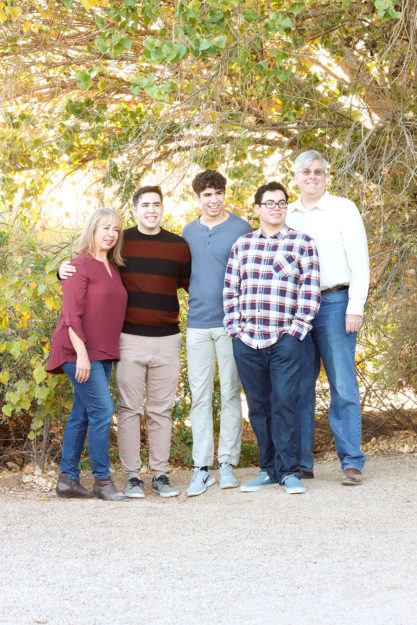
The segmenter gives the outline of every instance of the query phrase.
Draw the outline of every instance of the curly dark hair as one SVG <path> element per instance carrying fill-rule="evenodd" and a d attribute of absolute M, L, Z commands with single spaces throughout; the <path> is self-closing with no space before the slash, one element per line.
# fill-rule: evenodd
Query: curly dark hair
<path fill-rule="evenodd" d="M 199 173 L 193 180 L 192 183 L 192 187 L 194 191 L 198 196 L 207 188 L 213 188 L 217 190 L 225 191 L 226 187 L 226 178 L 216 170 L 209 169 Z"/>

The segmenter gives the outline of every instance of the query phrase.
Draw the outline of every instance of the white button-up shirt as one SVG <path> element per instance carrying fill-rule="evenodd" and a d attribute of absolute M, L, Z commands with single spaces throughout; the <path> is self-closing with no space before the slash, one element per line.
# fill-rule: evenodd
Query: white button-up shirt
<path fill-rule="evenodd" d="M 348 199 L 333 195 L 326 191 L 313 208 L 306 209 L 299 198 L 288 206 L 286 222 L 290 227 L 307 234 L 314 239 L 318 252 L 320 264 L 320 285 L 322 291 L 341 285 L 349 285 L 349 300 L 346 314 L 362 315 L 366 300 L 369 284 L 369 260 L 366 234 L 360 214 L 354 203 Z"/>

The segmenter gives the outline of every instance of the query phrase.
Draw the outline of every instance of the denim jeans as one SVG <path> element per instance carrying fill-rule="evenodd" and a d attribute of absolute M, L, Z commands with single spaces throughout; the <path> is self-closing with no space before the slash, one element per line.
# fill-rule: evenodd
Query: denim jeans
<path fill-rule="evenodd" d="M 272 480 L 281 483 L 286 476 L 292 474 L 299 476 L 300 437 L 297 410 L 303 349 L 302 342 L 288 334 L 284 334 L 280 340 L 272 346 L 261 349 L 254 349 L 248 346 L 238 338 L 233 338 L 233 348 L 237 366 L 248 403 L 250 421 L 258 442 L 261 469 L 266 471 Z"/>
<path fill-rule="evenodd" d="M 299 409 L 301 433 L 301 457 L 300 466 L 306 470 L 312 470 L 314 461 L 312 453 L 314 445 L 315 395 L 315 384 L 320 371 L 320 361 L 322 362 L 329 382 L 331 398 L 329 410 L 329 421 L 335 440 L 336 449 L 340 460 L 342 469 L 355 468 L 362 471 L 365 461 L 365 455 L 360 451 L 361 437 L 361 414 L 358 384 L 354 367 L 356 340 L 356 333 L 345 333 L 345 318 L 348 299 L 348 290 L 323 295 L 319 311 L 313 322 L 313 328 L 304 341 L 304 354 Z"/>
<path fill-rule="evenodd" d="M 74 399 L 72 409 L 64 433 L 62 456 L 60 466 L 62 473 L 69 478 L 78 480 L 80 475 L 79 462 L 88 430 L 89 455 L 92 467 L 93 476 L 99 479 L 104 479 L 110 475 L 109 467 L 110 461 L 108 452 L 110 425 L 114 410 L 113 402 L 110 394 L 109 383 L 112 367 L 112 361 L 108 360 L 91 362 L 90 378 L 86 382 L 80 383 L 75 380 L 76 363 L 66 362 L 61 366 L 74 387 Z"/>

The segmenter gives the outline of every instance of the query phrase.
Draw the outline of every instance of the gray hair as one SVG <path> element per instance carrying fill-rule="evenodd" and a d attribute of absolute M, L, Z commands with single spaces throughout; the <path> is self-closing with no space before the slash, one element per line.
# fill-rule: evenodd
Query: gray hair
<path fill-rule="evenodd" d="M 314 150 L 310 150 L 301 153 L 296 159 L 294 165 L 295 173 L 302 169 L 309 166 L 313 160 L 319 160 L 325 173 L 326 172 L 328 163 L 318 151 Z"/>

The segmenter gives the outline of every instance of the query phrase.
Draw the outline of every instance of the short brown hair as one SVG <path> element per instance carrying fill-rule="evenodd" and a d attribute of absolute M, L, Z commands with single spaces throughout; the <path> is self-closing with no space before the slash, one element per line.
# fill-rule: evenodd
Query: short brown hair
<path fill-rule="evenodd" d="M 136 190 L 132 198 L 132 202 L 135 207 L 136 208 L 139 202 L 141 196 L 146 193 L 154 193 L 158 194 L 161 200 L 161 204 L 163 201 L 163 195 L 160 186 L 156 185 L 149 185 L 147 186 L 141 187 Z"/>

